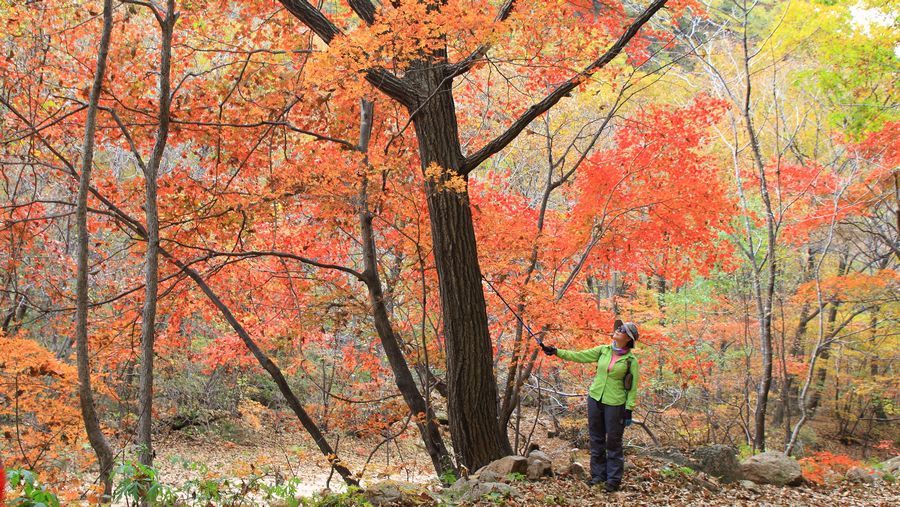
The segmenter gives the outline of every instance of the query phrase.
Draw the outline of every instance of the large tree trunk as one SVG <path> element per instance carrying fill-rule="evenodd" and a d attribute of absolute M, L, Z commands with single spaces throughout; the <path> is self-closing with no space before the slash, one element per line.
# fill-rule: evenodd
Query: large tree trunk
<path fill-rule="evenodd" d="M 102 431 L 93 399 L 88 341 L 88 308 L 89 304 L 88 277 L 89 235 L 87 225 L 87 200 L 89 192 L 95 142 L 96 118 L 103 79 L 105 72 L 112 28 L 112 0 L 104 0 L 103 15 L 103 26 L 97 61 L 97 65 L 89 98 L 82 155 L 81 173 L 76 204 L 76 218 L 78 235 L 77 246 L 76 305 L 75 341 L 76 345 L 76 363 L 79 382 L 78 390 L 81 413 L 90 444 L 98 458 L 101 480 L 104 487 L 104 496 L 110 497 L 112 485 L 111 475 L 113 462 L 112 449 Z"/>
<path fill-rule="evenodd" d="M 415 76 L 420 94 L 418 102 L 409 105 L 417 136 L 421 166 L 426 172 L 426 195 L 429 209 L 431 230 L 442 305 L 443 329 L 447 364 L 448 406 L 453 446 L 461 464 L 473 470 L 512 452 L 507 436 L 498 424 L 498 397 L 492 362 L 493 350 L 490 338 L 473 222 L 466 186 L 458 185 L 465 177 L 458 174 L 462 161 L 451 83 L 437 68 L 426 64 L 410 71 L 409 76 Z M 438 175 L 432 170 L 435 166 L 441 168 Z"/>

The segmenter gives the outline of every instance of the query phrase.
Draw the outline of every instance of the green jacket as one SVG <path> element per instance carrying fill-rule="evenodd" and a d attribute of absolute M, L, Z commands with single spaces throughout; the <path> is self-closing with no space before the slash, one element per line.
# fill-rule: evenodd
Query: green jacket
<path fill-rule="evenodd" d="M 557 349 L 557 356 L 565 360 L 582 363 L 597 363 L 596 375 L 589 389 L 589 395 L 595 400 L 610 406 L 626 405 L 626 409 L 633 410 L 639 385 L 639 361 L 630 351 L 618 359 L 609 373 L 608 368 L 612 353 L 612 347 L 608 345 L 602 345 L 594 348 L 581 351 L 576 351 Z M 623 379 L 630 363 L 633 379 L 632 388 L 626 392 L 623 385 Z"/>

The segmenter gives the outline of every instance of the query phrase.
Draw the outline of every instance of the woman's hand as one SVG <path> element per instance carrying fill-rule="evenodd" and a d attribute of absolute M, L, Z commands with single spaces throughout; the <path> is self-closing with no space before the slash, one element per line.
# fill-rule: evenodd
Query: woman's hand
<path fill-rule="evenodd" d="M 625 413 L 624 422 L 624 426 L 627 427 L 633 424 L 632 414 L 632 410 L 627 410 L 626 408 Z"/>
<path fill-rule="evenodd" d="M 551 356 L 556 355 L 557 351 L 557 348 L 552 346 L 544 345 L 542 342 L 540 345 L 545 355 Z"/>

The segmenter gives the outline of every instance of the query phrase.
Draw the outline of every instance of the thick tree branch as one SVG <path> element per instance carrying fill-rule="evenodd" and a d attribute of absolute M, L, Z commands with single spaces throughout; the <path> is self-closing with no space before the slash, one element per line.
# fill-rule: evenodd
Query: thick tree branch
<path fill-rule="evenodd" d="M 353 11 L 363 20 L 368 24 L 374 23 L 375 17 L 375 5 L 369 0 L 348 0 L 348 3 Z"/>
<path fill-rule="evenodd" d="M 314 32 L 325 44 L 330 44 L 333 39 L 341 33 L 339 28 L 333 23 L 318 9 L 305 0 L 278 0 L 290 13 Z"/>
<path fill-rule="evenodd" d="M 294 16 L 314 32 L 325 44 L 330 44 L 333 39 L 341 34 L 341 30 L 333 23 L 318 9 L 305 0 L 279 0 L 282 5 Z M 377 68 L 365 70 L 365 77 L 370 84 L 387 95 L 405 105 L 409 105 L 415 96 L 414 91 L 401 79 L 384 69 Z M 351 2 L 351 7 L 362 16 L 352 4 L 368 3 L 368 0 L 358 0 Z M 371 17 L 374 21 L 374 7 Z"/>
<path fill-rule="evenodd" d="M 504 148 L 518 136 L 534 119 L 547 111 L 578 86 L 614 59 L 621 52 L 642 26 L 648 22 L 656 12 L 666 4 L 667 0 L 655 0 L 644 12 L 640 14 L 614 44 L 601 56 L 582 71 L 568 80 L 553 91 L 541 101 L 533 105 L 504 132 L 465 160 L 460 170 L 460 174 L 466 174 L 476 168 L 487 159 Z"/>

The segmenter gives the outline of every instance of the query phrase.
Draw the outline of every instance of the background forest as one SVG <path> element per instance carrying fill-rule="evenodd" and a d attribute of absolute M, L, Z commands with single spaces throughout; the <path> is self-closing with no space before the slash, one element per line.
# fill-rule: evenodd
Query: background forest
<path fill-rule="evenodd" d="M 713 442 L 733 446 L 744 455 L 775 449 L 800 459 L 807 480 L 825 484 L 851 466 L 899 455 L 898 411 L 900 210 L 897 1 L 870 0 L 439 1 L 1 0 L 0 13 L 0 462 L 17 481 L 30 470 L 63 499 L 97 499 L 99 494 L 185 479 L 160 468 L 177 460 L 198 477 L 268 477 L 288 486 L 307 473 L 274 462 L 313 463 L 349 486 L 397 473 L 427 479 L 455 477 L 552 436 L 575 446 L 584 427 L 583 397 L 594 368 L 543 356 L 532 335 L 560 348 L 581 349 L 607 343 L 615 317 L 638 323 L 642 380 L 634 427 L 625 436 L 636 444 L 692 448 Z M 199 440 L 228 457 L 200 455 L 183 442 Z M 265 450 L 251 457 L 234 449 L 254 438 Z"/>

